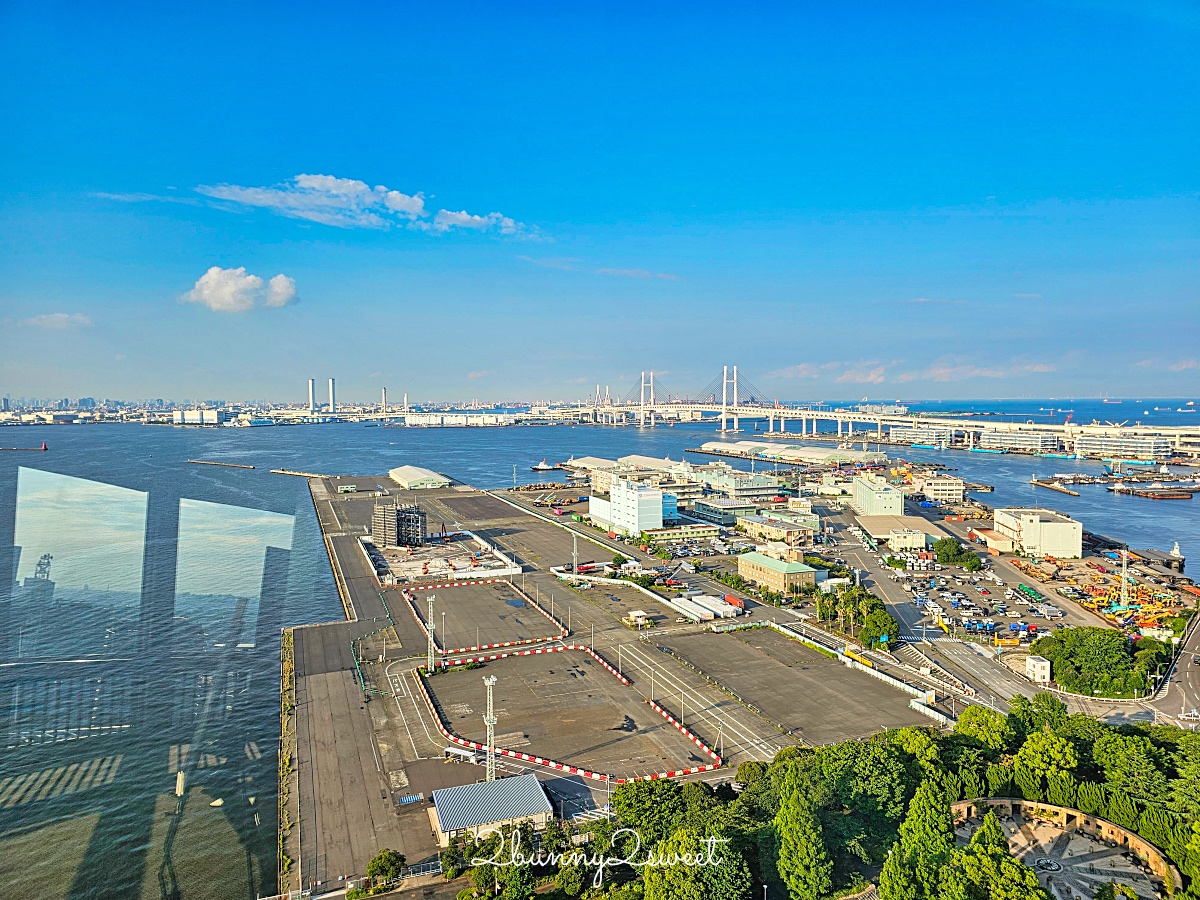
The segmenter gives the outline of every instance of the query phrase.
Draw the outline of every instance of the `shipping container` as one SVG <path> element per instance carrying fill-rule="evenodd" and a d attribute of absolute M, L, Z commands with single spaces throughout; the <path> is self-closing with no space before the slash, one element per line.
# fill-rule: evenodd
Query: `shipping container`
<path fill-rule="evenodd" d="M 745 609 L 745 602 L 742 598 L 729 594 L 725 594 L 723 597 L 724 601 L 744 611 Z"/>
<path fill-rule="evenodd" d="M 716 617 L 723 618 L 733 618 L 739 615 L 739 610 L 731 605 L 724 602 L 724 599 L 713 596 L 700 595 L 691 597 L 690 596 L 689 600 L 699 606 L 712 612 Z"/>
<path fill-rule="evenodd" d="M 582 517 L 578 514 L 572 514 L 571 519 L 576 522 L 580 522 L 582 521 Z"/>

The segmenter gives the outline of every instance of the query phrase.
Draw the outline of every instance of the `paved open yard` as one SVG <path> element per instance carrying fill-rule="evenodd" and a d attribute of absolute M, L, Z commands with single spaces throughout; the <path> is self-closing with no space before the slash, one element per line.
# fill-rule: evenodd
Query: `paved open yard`
<path fill-rule="evenodd" d="M 891 726 L 930 725 L 931 721 L 907 707 L 910 696 L 767 628 L 756 629 L 723 634 L 707 632 L 661 638 L 659 642 L 762 710 L 763 714 L 809 743 L 816 745 L 863 737 Z"/>
<path fill-rule="evenodd" d="M 627 687 L 583 652 L 567 651 L 558 653 L 501 659 L 476 670 L 447 672 L 433 677 L 428 683 L 451 729 L 461 737 L 482 742 L 486 737 L 482 718 L 487 704 L 482 676 L 493 675 L 498 679 L 495 689 L 496 743 L 501 747 L 542 756 L 590 770 L 630 777 L 713 762 L 654 711 L 632 687 Z"/>

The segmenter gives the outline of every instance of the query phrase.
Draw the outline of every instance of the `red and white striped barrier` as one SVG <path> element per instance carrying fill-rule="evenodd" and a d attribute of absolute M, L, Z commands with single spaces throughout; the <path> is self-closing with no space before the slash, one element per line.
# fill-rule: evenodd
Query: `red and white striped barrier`
<path fill-rule="evenodd" d="M 608 774 L 594 772 L 546 758 L 495 747 L 496 754 L 599 781 L 620 784 L 635 781 L 678 777 L 716 770 L 724 764 L 720 756 L 679 723 L 664 709 L 656 703 L 647 699 L 648 703 L 682 733 L 713 758 L 715 763 L 630 778 L 618 778 Z M 475 662 L 484 662 L 514 656 L 526 656 L 573 650 L 585 651 L 624 684 L 629 685 L 630 681 L 613 667 L 588 645 L 570 645 L 496 654 L 475 658 L 442 662 L 447 667 Z M 446 739 L 459 746 L 486 752 L 488 746 L 456 736 L 443 721 L 427 689 L 425 679 L 418 670 L 414 670 L 414 676 L 439 731 Z"/>
<path fill-rule="evenodd" d="M 654 701 L 647 699 L 645 701 L 686 737 L 717 761 L 717 765 L 708 768 L 718 768 L 722 761 L 720 756 L 672 716 L 662 707 Z M 706 769 L 698 769 L 695 771 L 703 771 Z"/>
<path fill-rule="evenodd" d="M 611 775 L 593 772 L 553 760 L 496 747 L 494 752 L 499 755 L 520 760 L 571 774 L 579 775 L 588 779 L 605 782 L 611 782 L 615 780 Z M 448 740 L 456 745 L 475 750 L 487 751 L 486 745 L 464 739 L 451 732 L 442 721 L 441 717 L 432 701 L 420 672 L 414 670 L 414 676 L 440 733 Z"/>
<path fill-rule="evenodd" d="M 532 645 L 562 639 L 568 635 L 567 630 L 535 602 L 529 598 L 513 585 L 509 585 L 535 609 L 560 628 L 560 633 L 552 636 L 525 639 L 449 649 L 442 647 L 435 636 L 434 643 L 439 654 L 443 656 L 508 647 Z M 429 633 L 425 622 L 416 606 L 416 598 L 406 589 L 402 589 L 401 594 L 407 604 L 409 609 L 422 632 L 428 640 Z M 501 579 L 494 579 L 491 581 L 508 583 Z"/>
<path fill-rule="evenodd" d="M 419 591 L 447 589 L 462 586 L 498 583 L 502 582 L 507 583 L 507 579 L 497 578 L 490 579 L 465 580 L 439 584 L 435 584 L 416 586 L 411 588 L 412 591 Z"/>

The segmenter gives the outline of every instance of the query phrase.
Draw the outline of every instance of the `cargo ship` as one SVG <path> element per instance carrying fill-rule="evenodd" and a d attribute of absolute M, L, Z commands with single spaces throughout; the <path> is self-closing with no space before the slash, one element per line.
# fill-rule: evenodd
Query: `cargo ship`
<path fill-rule="evenodd" d="M 977 448 L 971 448 L 969 452 L 975 453 L 996 454 L 1006 454 L 1008 451 L 1004 449 L 982 448 L 975 447 Z"/>
<path fill-rule="evenodd" d="M 540 463 L 533 466 L 531 466 L 531 471 L 538 472 L 547 472 L 560 470 L 561 466 L 548 464 L 547 460 L 543 459 Z"/>

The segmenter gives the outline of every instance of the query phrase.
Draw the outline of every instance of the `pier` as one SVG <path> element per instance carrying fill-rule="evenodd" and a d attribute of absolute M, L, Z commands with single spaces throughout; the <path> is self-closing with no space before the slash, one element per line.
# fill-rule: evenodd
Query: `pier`
<path fill-rule="evenodd" d="M 1030 483 L 1031 485 L 1052 490 L 1072 496 L 1078 497 L 1081 496 L 1079 492 L 1072 489 L 1068 488 L 1057 482 L 1037 479 L 1038 478 L 1031 478 Z"/>
<path fill-rule="evenodd" d="M 191 464 L 217 466 L 244 469 L 253 469 L 256 467 L 252 465 L 215 461 L 210 461 L 190 459 L 186 461 Z"/>

